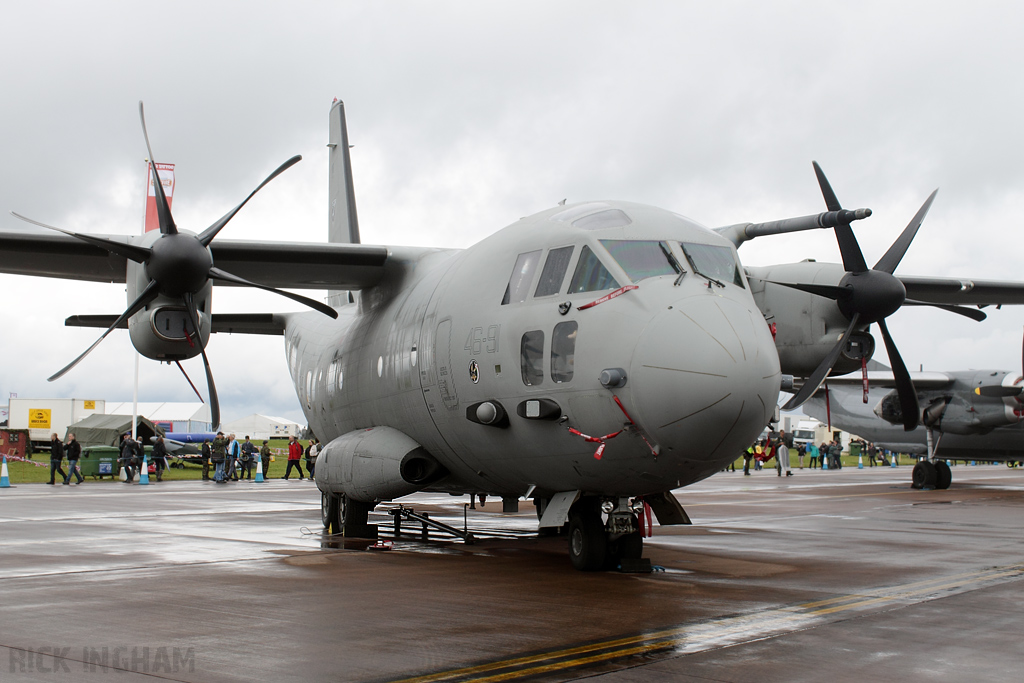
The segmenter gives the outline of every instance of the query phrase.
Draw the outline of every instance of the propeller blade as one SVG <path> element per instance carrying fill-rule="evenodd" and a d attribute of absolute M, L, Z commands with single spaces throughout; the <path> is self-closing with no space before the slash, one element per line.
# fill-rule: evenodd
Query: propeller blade
<path fill-rule="evenodd" d="M 200 337 L 200 349 L 205 369 L 208 386 L 209 400 L 211 411 L 212 431 L 218 431 L 221 425 L 219 401 L 211 368 L 205 349 L 201 339 L 198 313 L 191 293 L 186 292 L 183 297 L 190 320 L 193 328 Z"/>
<path fill-rule="evenodd" d="M 975 388 L 975 393 L 980 396 L 995 398 L 1002 398 L 1018 396 L 1024 391 L 1024 387 L 1015 386 L 987 385 Z"/>
<path fill-rule="evenodd" d="M 332 318 L 336 319 L 338 315 L 336 310 L 325 304 L 304 296 L 246 280 L 215 267 L 210 267 L 209 274 L 210 278 L 240 285 L 252 287 L 275 293 L 307 306 Z"/>
<path fill-rule="evenodd" d="M 68 235 L 138 263 L 144 263 L 152 253 L 150 249 L 86 234 L 78 233 L 51 226 L 29 218 L 12 211 L 11 213 L 14 217 L 34 225 Z"/>
<path fill-rule="evenodd" d="M 153 300 L 159 294 L 158 285 L 154 280 L 146 288 L 129 306 L 87 350 L 47 380 L 52 382 L 61 377 L 74 367 L 102 342 L 107 335 Z"/>
<path fill-rule="evenodd" d="M 923 222 L 938 191 L 936 188 L 930 195 L 901 234 L 873 268 L 879 270 L 892 274 L 905 254 Z"/>
<path fill-rule="evenodd" d="M 918 306 L 929 306 L 967 317 L 979 322 L 984 321 L 988 315 L 980 310 L 956 305 L 938 304 L 908 299 L 904 301 L 903 305 Z"/>
<path fill-rule="evenodd" d="M 911 431 L 918 426 L 920 418 L 920 410 L 917 395 L 908 371 L 893 341 L 883 318 L 877 321 L 878 326 L 882 334 L 891 366 L 900 403 L 905 431 Z"/>
<path fill-rule="evenodd" d="M 153 179 L 160 230 L 161 234 L 178 234 L 157 170 L 148 135 L 145 118 L 143 103 L 140 99 L 139 106 L 140 118 L 149 157 L 149 164 Z"/>
<path fill-rule="evenodd" d="M 199 236 L 199 240 L 204 246 L 208 246 L 217 234 L 234 216 L 255 194 L 271 181 L 279 175 L 302 159 L 301 155 L 296 155 L 291 158 L 282 164 L 272 173 L 237 206 L 222 217 L 208 228 Z"/>
<path fill-rule="evenodd" d="M 831 299 L 836 300 L 851 293 L 848 288 L 830 285 L 822 285 L 810 283 L 791 283 L 767 280 L 765 282 L 777 285 L 788 287 Z"/>
<path fill-rule="evenodd" d="M 849 225 L 836 225 L 834 229 L 843 260 L 845 271 L 856 273 L 868 271 L 868 269 L 859 245 Z M 840 211 L 842 208 L 823 171 L 816 161 L 812 161 L 819 185 L 829 211 Z"/>
<path fill-rule="evenodd" d="M 852 333 L 859 319 L 859 314 L 855 312 L 848 327 L 839 341 L 812 374 L 804 383 L 799 392 L 788 401 L 781 409 L 785 410 L 793 410 L 797 408 L 813 396 L 837 361 L 848 339 Z"/>

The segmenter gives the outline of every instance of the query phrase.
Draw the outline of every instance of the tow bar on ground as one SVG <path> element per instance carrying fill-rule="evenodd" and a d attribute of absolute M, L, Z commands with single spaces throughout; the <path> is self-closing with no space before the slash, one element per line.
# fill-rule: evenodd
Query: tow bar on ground
<path fill-rule="evenodd" d="M 394 534 L 396 538 L 402 535 L 402 520 L 419 522 L 421 526 L 420 537 L 424 540 L 428 540 L 428 528 L 433 528 L 439 531 L 450 534 L 461 539 L 468 545 L 473 544 L 476 540 L 473 534 L 468 531 L 468 525 L 461 530 L 430 518 L 428 513 L 418 513 L 402 505 L 387 511 L 393 518 Z M 464 505 L 464 524 L 466 524 L 466 514 Z"/>

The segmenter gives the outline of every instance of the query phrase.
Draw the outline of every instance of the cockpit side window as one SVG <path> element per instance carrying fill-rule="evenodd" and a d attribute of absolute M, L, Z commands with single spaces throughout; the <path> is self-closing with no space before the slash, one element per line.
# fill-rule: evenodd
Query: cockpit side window
<path fill-rule="evenodd" d="M 679 274 L 679 268 L 666 243 L 657 241 L 623 240 L 601 240 L 601 243 L 624 270 L 634 283 L 646 278 L 663 275 L 675 275 Z"/>
<path fill-rule="evenodd" d="M 732 249 L 728 247 L 694 243 L 681 243 L 680 245 L 695 272 L 701 276 L 725 283 L 730 283 L 745 288 L 742 274 Z"/>
<path fill-rule="evenodd" d="M 544 332 L 539 330 L 525 332 L 521 341 L 521 371 L 524 384 L 528 386 L 536 386 L 543 383 L 544 375 L 543 366 Z"/>
<path fill-rule="evenodd" d="M 619 288 L 619 284 L 590 248 L 584 245 L 581 251 L 577 267 L 570 284 L 569 293 L 576 293 Z"/>
<path fill-rule="evenodd" d="M 551 377 L 554 382 L 559 383 L 571 381 L 574 373 L 574 357 L 578 326 L 576 321 L 566 321 L 556 325 L 553 332 L 551 351 Z"/>
<path fill-rule="evenodd" d="M 559 292 L 573 252 L 574 246 L 570 246 L 550 250 L 546 259 L 535 294 L 536 297 L 550 296 Z"/>
<path fill-rule="evenodd" d="M 502 305 L 522 302 L 526 300 L 533 277 L 540 260 L 541 250 L 519 254 L 503 298 Z"/>

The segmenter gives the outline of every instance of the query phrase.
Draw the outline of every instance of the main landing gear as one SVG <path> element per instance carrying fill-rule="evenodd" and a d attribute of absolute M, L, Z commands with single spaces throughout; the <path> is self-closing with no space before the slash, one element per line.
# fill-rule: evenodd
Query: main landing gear
<path fill-rule="evenodd" d="M 596 497 L 583 497 L 570 509 L 568 538 L 570 559 L 576 569 L 584 571 L 596 571 L 615 568 L 625 560 L 640 560 L 643 552 L 643 542 L 637 518 L 626 498 L 603 501 Z"/>
<path fill-rule="evenodd" d="M 377 538 L 376 525 L 368 525 L 368 514 L 374 508 L 373 504 L 348 499 L 345 495 L 336 496 L 322 491 L 322 502 L 321 506 L 322 522 L 325 529 L 334 534 L 340 534 L 347 538 Z"/>
<path fill-rule="evenodd" d="M 912 474 L 912 487 L 916 489 L 948 489 L 951 483 L 952 475 L 949 465 L 944 461 L 939 460 L 932 462 L 923 459 L 914 466 Z"/>
<path fill-rule="evenodd" d="M 952 475 L 949 465 L 944 461 L 934 459 L 941 433 L 938 439 L 933 439 L 933 428 L 927 427 L 927 459 L 918 462 L 914 467 L 912 474 L 912 489 L 948 489 L 951 483 Z"/>

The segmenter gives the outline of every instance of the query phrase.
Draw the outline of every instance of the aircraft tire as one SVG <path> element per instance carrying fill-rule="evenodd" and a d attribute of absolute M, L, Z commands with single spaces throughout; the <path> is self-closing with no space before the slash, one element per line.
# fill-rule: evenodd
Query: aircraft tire
<path fill-rule="evenodd" d="M 339 527 L 346 538 L 376 538 L 376 526 L 372 531 L 368 524 L 368 514 L 374 508 L 372 504 L 348 499 L 345 495 L 340 497 L 339 516 Z"/>
<path fill-rule="evenodd" d="M 912 474 L 912 488 L 919 489 L 930 488 L 934 488 L 936 484 L 937 473 L 934 465 L 927 461 L 920 461 L 914 466 Z"/>
<path fill-rule="evenodd" d="M 335 533 L 340 527 L 340 501 L 338 497 L 328 493 L 322 492 L 321 510 L 323 527 L 327 530 L 333 530 Z"/>
<path fill-rule="evenodd" d="M 608 540 L 600 514 L 596 509 L 586 507 L 572 513 L 570 518 L 569 531 L 569 551 L 571 562 L 576 569 L 583 571 L 598 571 L 604 568 L 608 557 Z"/>
<path fill-rule="evenodd" d="M 936 475 L 935 488 L 943 490 L 948 489 L 951 484 L 952 474 L 949 465 L 944 461 L 936 461 L 934 464 Z"/>

